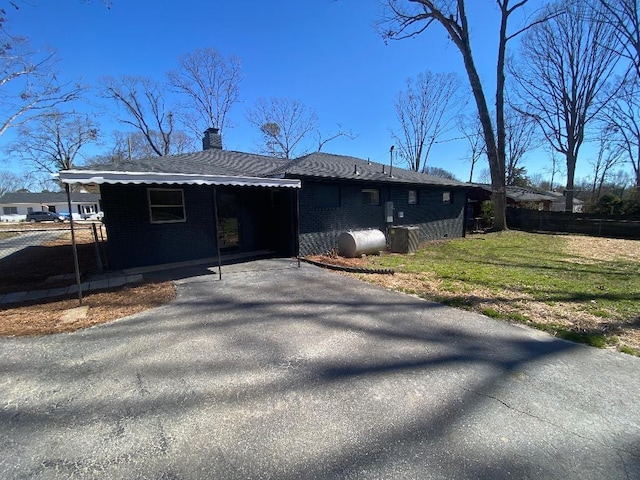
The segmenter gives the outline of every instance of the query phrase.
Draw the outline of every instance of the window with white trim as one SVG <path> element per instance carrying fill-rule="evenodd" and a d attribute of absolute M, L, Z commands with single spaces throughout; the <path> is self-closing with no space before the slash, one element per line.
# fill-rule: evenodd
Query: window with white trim
<path fill-rule="evenodd" d="M 6 215 L 16 215 L 17 213 L 17 207 L 3 207 L 3 214 Z"/>
<path fill-rule="evenodd" d="M 408 190 L 408 204 L 411 205 L 417 205 L 418 203 L 418 191 L 416 190 Z"/>
<path fill-rule="evenodd" d="M 147 188 L 150 217 L 150 223 L 173 223 L 186 221 L 186 216 L 184 202 L 184 194 L 183 189 L 159 188 Z"/>
<path fill-rule="evenodd" d="M 453 202 L 453 192 L 451 191 L 444 191 L 443 194 L 443 203 L 447 203 L 452 204 Z"/>

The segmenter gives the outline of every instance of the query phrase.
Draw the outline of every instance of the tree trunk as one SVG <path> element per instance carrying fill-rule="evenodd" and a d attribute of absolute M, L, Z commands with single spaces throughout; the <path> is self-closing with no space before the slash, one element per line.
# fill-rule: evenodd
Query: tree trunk
<path fill-rule="evenodd" d="M 475 66 L 468 38 L 464 36 L 460 48 L 478 111 L 479 119 L 481 123 L 485 140 L 487 156 L 490 169 L 494 207 L 494 214 L 493 229 L 497 231 L 501 231 L 506 229 L 506 197 L 504 171 L 504 167 L 501 166 L 500 157 L 497 147 L 491 118 L 480 79 Z"/>
<path fill-rule="evenodd" d="M 570 148 L 566 154 L 567 172 L 567 180 L 565 192 L 565 212 L 573 212 L 574 185 L 574 181 L 576 161 L 575 155 L 571 152 Z"/>
<path fill-rule="evenodd" d="M 501 4 L 501 24 L 499 36 L 499 44 L 497 61 L 496 80 L 496 126 L 497 144 L 495 172 L 490 173 L 492 177 L 494 204 L 494 230 L 506 230 L 506 180 L 505 176 L 506 156 L 506 135 L 504 113 L 504 99 L 505 77 L 504 73 L 507 38 L 507 23 L 509 14 L 508 1 Z M 498 215 L 500 212 L 500 219 Z"/>

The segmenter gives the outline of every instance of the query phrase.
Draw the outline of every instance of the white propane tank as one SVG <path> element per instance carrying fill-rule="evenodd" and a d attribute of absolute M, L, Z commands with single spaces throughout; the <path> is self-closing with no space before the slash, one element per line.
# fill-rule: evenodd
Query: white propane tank
<path fill-rule="evenodd" d="M 386 238 L 382 231 L 375 229 L 368 230 L 348 231 L 339 235 L 338 240 L 338 249 L 339 255 L 349 258 L 354 258 L 364 254 L 374 254 L 386 249 Z"/>

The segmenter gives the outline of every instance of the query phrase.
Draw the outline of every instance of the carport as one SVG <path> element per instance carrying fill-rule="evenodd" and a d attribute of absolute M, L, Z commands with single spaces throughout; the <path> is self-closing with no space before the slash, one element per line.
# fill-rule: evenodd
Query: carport
<path fill-rule="evenodd" d="M 257 254 L 279 256 L 296 256 L 298 252 L 298 192 L 301 180 L 244 176 L 97 170 L 66 170 L 58 173 L 59 180 L 67 185 L 81 185 L 90 191 L 100 191 L 108 239 L 109 267 L 115 270 L 216 258 L 220 275 L 224 254 L 237 256 Z"/>

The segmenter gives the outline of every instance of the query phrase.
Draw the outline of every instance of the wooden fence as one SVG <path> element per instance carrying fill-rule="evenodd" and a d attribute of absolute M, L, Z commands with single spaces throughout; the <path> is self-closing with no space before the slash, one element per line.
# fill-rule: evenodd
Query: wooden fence
<path fill-rule="evenodd" d="M 640 218 L 636 217 L 614 216 L 604 216 L 588 214 L 577 214 L 565 212 L 554 212 L 512 208 L 507 208 L 507 223 L 510 228 L 528 231 L 558 232 L 617 238 L 640 239 Z"/>

